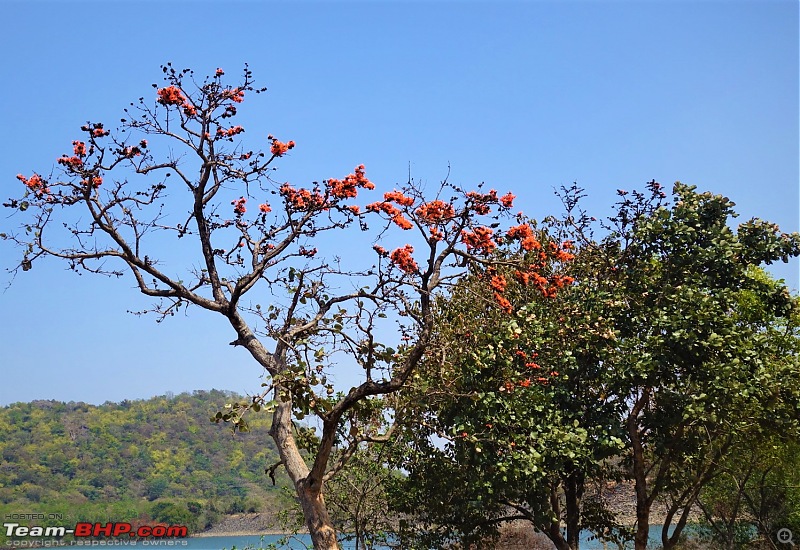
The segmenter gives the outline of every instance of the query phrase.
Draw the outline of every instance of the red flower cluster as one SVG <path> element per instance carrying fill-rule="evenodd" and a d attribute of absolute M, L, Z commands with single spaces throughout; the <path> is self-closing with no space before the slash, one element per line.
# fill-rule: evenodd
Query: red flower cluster
<path fill-rule="evenodd" d="M 507 281 L 503 275 L 493 275 L 490 281 L 490 285 L 494 290 L 498 292 L 504 292 L 507 286 Z"/>
<path fill-rule="evenodd" d="M 438 229 L 435 225 L 429 226 L 429 231 L 431 235 L 429 239 L 430 243 L 438 242 L 444 239 L 445 235 L 443 232 Z"/>
<path fill-rule="evenodd" d="M 384 257 L 388 255 L 388 253 L 386 249 L 381 246 L 376 244 L 377 245 L 373 245 L 373 248 L 379 255 Z"/>
<path fill-rule="evenodd" d="M 231 202 L 234 207 L 234 213 L 238 216 L 243 215 L 246 211 L 246 204 L 247 200 L 245 197 L 241 197 Z"/>
<path fill-rule="evenodd" d="M 395 191 L 384 193 L 384 202 L 394 202 L 402 206 L 408 207 L 413 206 L 414 200 L 412 197 L 407 197 L 401 192 L 395 190 Z"/>
<path fill-rule="evenodd" d="M 30 178 L 27 178 L 21 174 L 19 174 L 15 177 L 20 181 L 38 197 L 42 196 L 44 194 L 49 194 L 50 191 L 45 182 L 39 175 L 34 173 Z"/>
<path fill-rule="evenodd" d="M 466 197 L 470 200 L 471 204 L 470 207 L 476 214 L 485 215 L 490 212 L 490 204 L 494 204 L 498 202 L 497 194 L 496 190 L 490 190 L 489 194 L 485 194 L 474 191 L 466 193 Z"/>
<path fill-rule="evenodd" d="M 74 154 L 79 157 L 85 157 L 87 152 L 85 143 L 81 141 L 73 141 Z"/>
<path fill-rule="evenodd" d="M 332 178 L 327 180 L 326 184 L 330 192 L 331 196 L 341 199 L 350 198 L 355 198 L 359 187 L 371 190 L 375 188 L 374 184 L 367 179 L 365 175 L 365 166 L 362 164 L 355 168 L 355 173 L 347 176 L 342 180 Z"/>
<path fill-rule="evenodd" d="M 272 154 L 279 157 L 286 153 L 290 149 L 295 148 L 295 142 L 290 140 L 287 144 L 279 141 L 275 138 L 271 136 L 267 138 L 272 140 L 271 151 Z"/>
<path fill-rule="evenodd" d="M 188 98 L 185 97 L 180 89 L 174 86 L 170 86 L 168 87 L 159 89 L 157 92 L 158 97 L 157 102 L 165 106 L 174 105 L 181 106 L 185 115 L 190 116 L 196 115 L 197 111 Z"/>
<path fill-rule="evenodd" d="M 125 147 L 119 150 L 119 154 L 124 158 L 129 158 L 131 159 L 142 154 L 142 152 L 139 146 L 134 146 L 130 147 Z"/>
<path fill-rule="evenodd" d="M 88 186 L 90 185 L 95 188 L 98 188 L 103 182 L 103 178 L 99 176 L 94 176 L 89 179 L 85 179 L 81 182 L 84 186 Z"/>
<path fill-rule="evenodd" d="M 513 200 L 517 197 L 510 192 L 505 195 L 499 199 L 502 206 L 506 208 L 512 208 L 513 206 Z"/>
<path fill-rule="evenodd" d="M 475 228 L 474 232 L 462 231 L 461 238 L 467 248 L 468 253 L 473 251 L 477 253 L 488 254 L 492 253 L 496 247 L 494 241 L 492 240 L 493 230 L 488 227 L 482 226 Z"/>
<path fill-rule="evenodd" d="M 222 100 L 229 99 L 237 103 L 243 102 L 245 91 L 241 89 L 235 88 L 224 91 L 221 95 Z"/>
<path fill-rule="evenodd" d="M 575 255 L 567 251 L 572 249 L 573 245 L 571 241 L 565 241 L 560 248 L 555 245 L 555 243 L 550 242 L 550 249 L 553 253 L 555 257 L 558 261 L 565 262 L 571 261 Z"/>
<path fill-rule="evenodd" d="M 315 189 L 313 192 L 306 189 L 295 189 L 287 183 L 281 186 L 279 192 L 296 210 L 301 210 L 321 207 L 325 202 L 324 197 Z"/>
<path fill-rule="evenodd" d="M 384 193 L 384 201 L 372 203 L 366 206 L 368 212 L 384 212 L 390 219 L 394 223 L 403 230 L 411 229 L 413 225 L 402 213 L 398 208 L 391 204 L 393 202 L 405 207 L 413 206 L 414 199 L 406 196 L 398 191 Z"/>
<path fill-rule="evenodd" d="M 349 206 L 348 208 L 353 214 L 358 215 L 360 214 L 360 207 L 356 205 L 351 205 L 353 206 Z"/>
<path fill-rule="evenodd" d="M 180 89 L 174 86 L 171 86 L 159 89 L 157 91 L 158 98 L 157 102 L 163 105 L 180 105 L 186 102 L 186 98 L 183 94 Z"/>
<path fill-rule="evenodd" d="M 498 198 L 496 190 L 492 189 L 486 194 L 474 191 L 466 193 L 466 197 L 470 202 L 470 207 L 476 214 L 485 215 L 491 211 L 490 204 L 499 204 L 505 208 L 511 208 L 516 197 L 510 192 L 503 196 Z"/>
<path fill-rule="evenodd" d="M 555 275 L 551 277 L 551 284 L 556 288 L 563 288 L 564 286 L 572 284 L 574 282 L 574 278 L 569 276 Z"/>
<path fill-rule="evenodd" d="M 299 249 L 298 254 L 304 256 L 309 257 L 309 258 L 314 256 L 318 252 L 317 248 L 309 249 L 304 248 L 306 247 L 301 246 Z"/>
<path fill-rule="evenodd" d="M 532 284 L 542 292 L 548 284 L 548 280 L 537 272 L 534 267 L 527 271 L 515 271 L 515 277 L 525 286 Z"/>
<path fill-rule="evenodd" d="M 391 261 L 400 269 L 406 273 L 411 274 L 418 272 L 418 266 L 412 257 L 413 247 L 407 244 L 404 247 L 395 249 L 390 255 Z"/>
<path fill-rule="evenodd" d="M 83 160 L 76 156 L 69 157 L 65 155 L 57 159 L 57 163 L 75 169 L 79 168 L 83 166 Z"/>
<path fill-rule="evenodd" d="M 217 68 L 215 74 L 216 77 L 219 77 L 224 75 L 225 74 L 222 68 Z"/>
<path fill-rule="evenodd" d="M 508 314 L 512 313 L 513 308 L 509 300 L 499 292 L 495 292 L 494 295 L 495 300 L 504 312 Z"/>
<path fill-rule="evenodd" d="M 259 207 L 260 212 L 265 213 L 265 214 L 271 212 L 271 208 L 268 204 L 264 203 L 262 204 L 260 204 Z"/>
<path fill-rule="evenodd" d="M 534 236 L 532 228 L 527 224 L 520 224 L 522 225 L 511 227 L 506 233 L 507 239 L 519 240 L 523 249 L 527 251 L 536 250 L 541 250 L 541 244 Z"/>
<path fill-rule="evenodd" d="M 447 222 L 455 216 L 455 212 L 452 204 L 439 200 L 435 200 L 430 202 L 422 204 L 415 212 L 422 222 L 431 224 Z"/>
<path fill-rule="evenodd" d="M 237 126 L 227 129 L 221 128 L 223 127 L 218 127 L 216 132 L 217 136 L 224 137 L 231 137 L 243 132 L 244 128 L 241 126 Z"/>
<path fill-rule="evenodd" d="M 91 128 L 87 125 L 82 126 L 81 130 L 85 132 L 89 132 L 92 137 L 97 138 L 104 137 L 109 135 L 109 131 L 103 129 L 103 123 L 94 123 Z"/>

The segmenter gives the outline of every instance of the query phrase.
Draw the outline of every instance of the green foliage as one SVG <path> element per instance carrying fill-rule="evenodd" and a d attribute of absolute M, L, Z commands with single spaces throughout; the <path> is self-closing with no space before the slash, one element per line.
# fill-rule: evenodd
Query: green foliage
<path fill-rule="evenodd" d="M 386 488 L 396 476 L 386 465 L 389 449 L 384 445 L 375 444 L 371 446 L 364 445 L 355 451 L 348 461 L 344 469 L 327 482 L 326 499 L 341 541 L 354 541 L 357 549 L 362 550 L 385 548 L 390 536 L 396 530 L 397 522 L 389 510 L 386 493 Z"/>
<path fill-rule="evenodd" d="M 543 244 L 551 234 L 578 244 L 569 272 L 571 282 L 554 298 L 546 299 L 505 272 L 478 270 L 441 305 L 436 350 L 428 355 L 426 367 L 407 396 L 407 406 L 419 414 L 405 431 L 406 458 L 399 463 L 408 475 L 395 499 L 395 507 L 416 517 L 411 529 L 427 543 L 477 543 L 509 517 L 525 519 L 549 535 L 558 548 L 577 548 L 577 533 L 586 526 L 609 540 L 620 541 L 630 536 L 606 507 L 601 495 L 588 494 L 589 482 L 631 478 L 637 488 L 637 549 L 646 545 L 650 510 L 657 500 L 669 502 L 666 527 L 675 527 L 673 536 L 661 540 L 669 548 L 679 540 L 690 509 L 701 489 L 719 474 L 723 461 L 742 449 L 742 442 L 797 438 L 800 403 L 800 368 L 798 363 L 797 300 L 758 266 L 800 254 L 800 234 L 781 234 L 776 225 L 753 219 L 732 230 L 733 203 L 724 197 L 676 183 L 671 206 L 660 185 L 651 181 L 645 193 L 620 191 L 614 215 L 602 226 L 606 236 L 595 241 L 592 220 L 578 208 L 581 191 L 575 187 L 564 195 L 567 218 L 540 231 Z M 502 276 L 513 314 L 496 307 L 480 281 Z"/>
<path fill-rule="evenodd" d="M 177 525 L 193 525 L 195 518 L 186 505 L 178 504 L 171 502 L 158 502 L 151 509 L 150 514 L 154 521 Z"/>
<path fill-rule="evenodd" d="M 210 413 L 224 404 L 242 398 L 228 392 L 212 390 L 146 400 L 104 404 L 100 406 L 72 402 L 40 401 L 13 404 L 0 409 L 0 510 L 3 514 L 29 510 L 62 514 L 71 521 L 126 521 L 142 518 L 188 525 L 193 529 L 205 529 L 232 505 L 240 511 L 253 511 L 255 498 L 268 510 L 286 505 L 278 490 L 268 483 L 264 469 L 278 460 L 272 441 L 253 434 L 232 434 L 230 430 L 209 422 Z M 269 428 L 268 415 L 250 414 L 251 428 L 263 435 Z"/>
<path fill-rule="evenodd" d="M 411 533 L 403 533 L 422 546 L 439 546 L 455 540 L 464 545 L 494 544 L 500 524 L 509 519 L 525 519 L 541 531 L 551 531 L 561 518 L 565 490 L 582 492 L 587 474 L 600 478 L 609 475 L 603 461 L 620 450 L 623 434 L 614 424 L 617 408 L 603 396 L 605 382 L 590 386 L 584 382 L 589 372 L 602 375 L 598 365 L 612 335 L 590 313 L 574 307 L 567 288 L 557 297 L 544 299 L 540 291 L 516 280 L 513 272 L 489 270 L 462 284 L 440 305 L 436 347 L 407 397 L 407 406 L 416 410 L 404 432 L 399 464 L 409 475 L 392 489 L 393 505 L 415 519 L 407 524 Z M 607 519 L 603 502 L 596 499 L 583 525 L 602 524 L 606 538 L 620 537 L 619 526 Z M 505 295 L 518 306 L 512 315 L 497 307 L 484 279 L 501 276 L 506 282 Z M 550 239 L 542 232 L 540 239 L 546 246 Z"/>

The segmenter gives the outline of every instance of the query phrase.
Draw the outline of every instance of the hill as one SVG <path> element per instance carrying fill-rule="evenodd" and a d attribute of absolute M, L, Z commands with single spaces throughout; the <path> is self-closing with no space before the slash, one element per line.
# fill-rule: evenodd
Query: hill
<path fill-rule="evenodd" d="M 0 407 L 0 515 L 26 513 L 63 514 L 61 525 L 77 521 L 160 521 L 189 524 L 191 531 L 207 529 L 224 514 L 259 511 L 274 512 L 287 507 L 288 499 L 280 490 L 281 480 L 274 488 L 264 472 L 278 460 L 274 444 L 267 434 L 269 419 L 267 414 L 255 414 L 248 418 L 252 431 L 234 434 L 227 425 L 210 423 L 210 418 L 227 403 L 245 398 L 230 392 L 211 390 L 94 406 L 80 402 L 37 401 Z"/>

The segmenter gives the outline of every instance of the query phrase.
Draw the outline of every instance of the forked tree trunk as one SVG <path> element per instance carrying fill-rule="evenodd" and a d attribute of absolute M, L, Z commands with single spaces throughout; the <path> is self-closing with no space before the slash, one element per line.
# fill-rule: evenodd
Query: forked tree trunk
<path fill-rule="evenodd" d="M 279 455 L 286 471 L 295 488 L 312 541 L 315 550 L 339 550 L 335 528 L 330 519 L 322 492 L 321 480 L 309 480 L 309 469 L 302 457 L 292 432 L 292 412 L 291 401 L 279 403 L 273 415 L 273 422 L 270 432 L 278 448 Z"/>

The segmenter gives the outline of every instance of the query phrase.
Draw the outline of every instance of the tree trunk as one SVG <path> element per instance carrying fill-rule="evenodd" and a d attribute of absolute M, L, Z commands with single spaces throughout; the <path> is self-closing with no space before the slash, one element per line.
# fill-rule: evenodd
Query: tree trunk
<path fill-rule="evenodd" d="M 336 533 L 329 516 L 322 493 L 321 492 L 305 488 L 305 482 L 301 482 L 298 491 L 303 512 L 312 541 L 315 550 L 339 550 Z"/>
<path fill-rule="evenodd" d="M 553 543 L 557 550 L 572 550 L 563 535 L 561 531 L 560 519 L 561 513 L 558 490 L 558 483 L 553 483 L 550 489 L 550 506 L 554 521 L 550 522 L 547 527 L 547 532 L 550 539 Z"/>
<path fill-rule="evenodd" d="M 584 488 L 584 475 L 574 465 L 564 481 L 566 522 L 567 534 L 567 540 L 569 547 L 573 550 L 578 550 L 580 543 L 581 521 L 581 505 Z"/>
<path fill-rule="evenodd" d="M 292 432 L 292 409 L 291 400 L 278 404 L 273 416 L 273 422 L 270 432 L 277 446 L 279 454 L 285 469 L 295 488 L 312 541 L 315 550 L 339 550 L 336 533 L 327 510 L 322 493 L 322 481 L 309 478 L 310 471 L 300 453 Z"/>
<path fill-rule="evenodd" d="M 647 490 L 647 481 L 644 451 L 637 423 L 639 415 L 651 396 L 648 388 L 639 397 L 627 419 L 627 427 L 633 452 L 633 475 L 635 483 L 637 526 L 634 539 L 635 550 L 646 550 L 649 538 L 649 520 L 651 505 L 651 500 Z"/>

